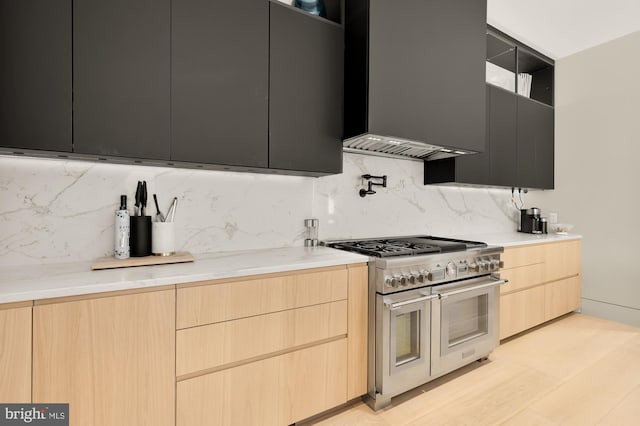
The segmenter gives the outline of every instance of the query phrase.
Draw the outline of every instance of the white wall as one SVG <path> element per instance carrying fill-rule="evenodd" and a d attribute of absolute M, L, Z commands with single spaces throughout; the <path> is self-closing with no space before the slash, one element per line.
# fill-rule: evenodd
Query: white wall
<path fill-rule="evenodd" d="M 301 246 L 305 237 L 303 219 L 311 217 L 320 218 L 320 239 L 387 236 L 426 233 L 445 235 L 502 232 L 515 229 L 513 207 L 509 204 L 510 194 L 503 190 L 427 187 L 423 185 L 423 163 L 345 153 L 343 174 L 317 178 L 164 168 L 28 158 L 0 157 L 0 266 L 83 261 L 113 254 L 113 211 L 118 208 L 120 194 L 128 194 L 130 210 L 137 180 L 147 180 L 149 191 L 148 212 L 155 213 L 151 196 L 156 191 L 165 212 L 172 196 L 180 197 L 176 219 L 176 236 L 179 249 L 195 253 L 291 246 Z M 357 191 L 364 186 L 360 176 L 365 173 L 389 175 L 389 187 L 362 199 Z"/>
<path fill-rule="evenodd" d="M 583 312 L 640 325 L 640 278 L 638 266 L 640 251 L 640 31 L 624 37 L 565 58 L 556 62 L 555 124 L 556 190 L 530 194 L 528 206 L 537 205 L 543 209 L 543 214 L 553 211 L 559 212 L 559 222 L 575 224 L 574 232 L 583 234 Z"/>

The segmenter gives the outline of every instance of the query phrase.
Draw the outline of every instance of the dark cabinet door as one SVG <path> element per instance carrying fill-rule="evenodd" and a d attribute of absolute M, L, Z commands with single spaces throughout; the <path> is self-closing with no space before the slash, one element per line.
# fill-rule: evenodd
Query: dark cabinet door
<path fill-rule="evenodd" d="M 481 152 L 484 148 L 485 120 L 486 0 L 458 0 L 436 1 L 412 0 L 370 1 L 369 80 L 369 132 L 423 141 L 431 144 Z"/>
<path fill-rule="evenodd" d="M 552 107 L 543 104 L 523 97 L 518 97 L 517 112 L 517 154 L 518 182 L 517 186 L 529 188 L 548 189 L 553 189 L 554 185 L 554 111 Z"/>
<path fill-rule="evenodd" d="M 69 152 L 72 148 L 72 89 L 72 66 L 71 51 L 72 47 L 71 0 L 0 0 L 0 146 Z"/>
<path fill-rule="evenodd" d="M 343 30 L 341 26 L 275 3 L 271 3 L 270 22 L 270 91 L 269 114 L 269 167 L 272 168 L 320 173 L 340 173 L 342 169 L 342 137 L 343 61 L 344 51 Z"/>
<path fill-rule="evenodd" d="M 491 180 L 491 161 L 493 157 L 493 147 L 491 143 L 491 133 L 490 128 L 491 114 L 490 114 L 492 102 L 490 87 L 486 86 L 486 109 L 485 144 L 483 152 L 475 154 L 460 156 L 455 158 L 455 176 L 456 182 L 483 185 L 495 184 Z M 428 161 L 424 167 L 428 167 Z"/>
<path fill-rule="evenodd" d="M 517 128 L 517 95 L 513 93 L 500 88 L 488 85 L 491 101 L 487 116 L 489 129 L 488 134 L 490 149 L 490 184 L 509 187 L 516 186 L 517 174 L 516 154 L 518 133 Z"/>
<path fill-rule="evenodd" d="M 171 160 L 230 165 L 268 167 L 268 77 L 269 3 L 264 0 L 223 1 L 200 0 L 172 0 L 172 100 L 172 119 Z"/>
<path fill-rule="evenodd" d="M 156 159 L 169 159 L 170 148 L 170 0 L 73 0 L 74 124 L 74 151 L 80 153 Z"/>

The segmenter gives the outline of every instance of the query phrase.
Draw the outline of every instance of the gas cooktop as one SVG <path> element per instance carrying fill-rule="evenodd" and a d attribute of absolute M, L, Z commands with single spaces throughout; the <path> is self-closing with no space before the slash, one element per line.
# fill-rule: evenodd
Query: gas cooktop
<path fill-rule="evenodd" d="M 487 247 L 487 243 L 429 236 L 410 236 L 406 237 L 374 238 L 370 239 L 333 241 L 325 242 L 324 245 L 329 247 L 377 257 L 408 256 L 464 251 L 475 248 L 480 248 Z"/>

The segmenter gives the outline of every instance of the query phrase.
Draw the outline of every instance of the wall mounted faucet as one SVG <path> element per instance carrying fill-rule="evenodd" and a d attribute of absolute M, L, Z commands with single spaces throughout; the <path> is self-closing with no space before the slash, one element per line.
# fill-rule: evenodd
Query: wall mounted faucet
<path fill-rule="evenodd" d="M 376 193 L 373 189 L 374 185 L 378 186 L 387 187 L 387 175 L 379 176 L 373 176 L 369 174 L 365 174 L 361 177 L 369 182 L 366 183 L 368 184 L 367 189 L 360 189 L 359 194 L 361 197 L 365 197 L 367 195 L 372 195 Z M 381 180 L 381 183 L 377 182 L 372 182 L 371 179 Z"/>

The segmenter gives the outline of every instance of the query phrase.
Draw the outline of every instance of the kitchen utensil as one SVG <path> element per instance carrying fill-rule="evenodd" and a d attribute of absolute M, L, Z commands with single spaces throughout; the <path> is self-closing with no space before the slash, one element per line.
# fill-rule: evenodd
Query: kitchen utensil
<path fill-rule="evenodd" d="M 151 216 L 134 216 L 130 218 L 130 257 L 142 257 L 151 255 L 152 241 L 152 227 Z"/>
<path fill-rule="evenodd" d="M 175 213 L 176 208 L 177 210 L 177 205 L 178 199 L 179 198 L 175 197 L 174 198 L 166 216 L 166 222 L 172 222 L 174 221 Z"/>
<path fill-rule="evenodd" d="M 142 187 L 141 202 L 141 215 L 145 217 L 145 211 L 147 203 L 147 185 L 146 181 L 143 181 Z"/>
<path fill-rule="evenodd" d="M 138 180 L 135 196 L 135 208 L 134 215 L 136 216 L 140 216 L 141 211 L 140 210 L 140 205 L 142 189 L 142 182 Z"/>
<path fill-rule="evenodd" d="M 157 213 L 156 214 L 156 221 L 159 222 L 165 222 L 165 217 L 159 209 L 159 205 L 157 199 L 157 195 L 154 193 L 153 195 L 154 201 L 156 208 Z"/>
<path fill-rule="evenodd" d="M 175 254 L 175 223 L 171 222 L 152 222 L 152 254 L 156 256 L 169 256 Z"/>

